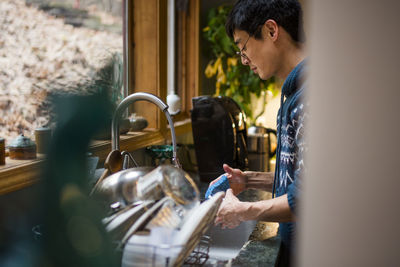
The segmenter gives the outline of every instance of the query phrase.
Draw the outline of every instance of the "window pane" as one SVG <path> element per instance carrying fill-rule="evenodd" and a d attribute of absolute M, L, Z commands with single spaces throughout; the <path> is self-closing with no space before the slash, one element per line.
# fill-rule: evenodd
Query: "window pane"
<path fill-rule="evenodd" d="M 46 100 L 47 96 L 55 92 L 68 92 L 80 94 L 86 94 L 85 90 L 78 85 L 87 83 L 93 79 L 101 67 L 112 57 L 122 60 L 122 0 L 0 0 L 0 7 L 0 113 L 0 137 L 5 138 L 7 144 L 18 135 L 22 133 L 33 138 L 34 129 L 44 126 L 49 126 L 49 106 Z"/>

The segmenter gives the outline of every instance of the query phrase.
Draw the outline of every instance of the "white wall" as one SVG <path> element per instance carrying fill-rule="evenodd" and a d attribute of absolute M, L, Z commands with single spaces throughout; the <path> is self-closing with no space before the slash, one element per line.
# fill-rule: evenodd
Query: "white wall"
<path fill-rule="evenodd" d="M 262 116 L 260 116 L 257 120 L 256 125 L 259 125 L 276 130 L 277 118 L 278 111 L 280 106 L 280 99 L 281 95 L 279 92 L 278 95 L 274 96 L 271 95 L 267 97 L 267 103 L 265 106 L 265 110 Z M 263 103 L 263 99 L 259 99 L 260 105 Z M 259 110 L 263 109 L 261 108 L 263 107 L 258 107 Z"/>
<path fill-rule="evenodd" d="M 399 113 L 400 79 L 400 1 L 392 0 L 375 1 L 371 0 L 340 1 L 336 0 L 308 0 L 306 13 L 309 33 L 308 40 L 310 59 L 310 87 L 311 117 L 308 130 L 310 146 L 307 163 L 309 172 L 304 181 L 298 248 L 300 266 L 400 266 L 400 215 L 400 176 Z"/>

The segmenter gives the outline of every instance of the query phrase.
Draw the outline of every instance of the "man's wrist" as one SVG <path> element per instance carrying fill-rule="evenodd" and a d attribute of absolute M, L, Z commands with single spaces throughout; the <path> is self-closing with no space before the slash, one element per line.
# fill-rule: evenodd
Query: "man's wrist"
<path fill-rule="evenodd" d="M 263 172 L 245 171 L 244 173 L 246 184 L 246 189 L 259 189 L 269 191 L 271 191 L 274 178 L 274 174 L 271 172 Z"/>
<path fill-rule="evenodd" d="M 248 176 L 248 171 L 244 171 L 243 174 L 244 172 L 244 178 L 245 190 L 249 189 L 248 184 L 249 179 Z"/>
<path fill-rule="evenodd" d="M 240 202 L 240 206 L 238 210 L 238 213 L 240 221 L 254 220 L 252 219 L 254 219 L 251 213 L 252 208 L 251 207 L 251 202 Z"/>

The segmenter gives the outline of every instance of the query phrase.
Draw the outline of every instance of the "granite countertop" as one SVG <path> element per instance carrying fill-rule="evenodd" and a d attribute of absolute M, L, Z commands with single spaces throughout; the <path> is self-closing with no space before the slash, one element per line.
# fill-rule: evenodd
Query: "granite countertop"
<path fill-rule="evenodd" d="M 279 223 L 265 222 L 259 221 L 250 236 L 249 239 L 242 248 L 236 258 L 231 261 L 231 266 L 244 266 L 245 264 L 251 266 L 274 266 L 278 254 L 280 243 L 280 239 L 277 235 L 278 227 Z M 271 193 L 259 190 L 248 190 L 242 193 L 237 197 L 242 201 L 247 201 L 252 202 L 260 200 L 270 199 L 272 195 Z"/>
<path fill-rule="evenodd" d="M 278 223 L 264 222 L 258 221 L 255 227 L 247 242 L 243 246 L 238 255 L 233 259 L 224 263 L 219 262 L 217 265 L 205 265 L 208 266 L 246 266 L 244 265 L 253 266 L 274 266 L 278 254 L 280 243 L 280 239 L 277 235 L 278 227 Z M 272 194 L 264 191 L 251 189 L 243 192 L 238 195 L 239 200 L 252 202 L 261 200 L 270 199 Z M 199 188 L 202 197 L 205 192 L 209 184 L 201 183 Z"/>

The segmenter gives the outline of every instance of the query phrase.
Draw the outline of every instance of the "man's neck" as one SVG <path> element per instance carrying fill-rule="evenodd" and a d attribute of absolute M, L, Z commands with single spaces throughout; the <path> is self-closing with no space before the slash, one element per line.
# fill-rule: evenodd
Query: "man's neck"
<path fill-rule="evenodd" d="M 280 78 L 284 80 L 286 79 L 286 78 L 289 74 L 299 63 L 305 59 L 305 54 L 302 49 L 302 45 L 296 45 L 298 44 L 292 42 L 288 42 L 282 49 L 281 57 L 282 63 L 277 74 L 276 75 Z"/>

